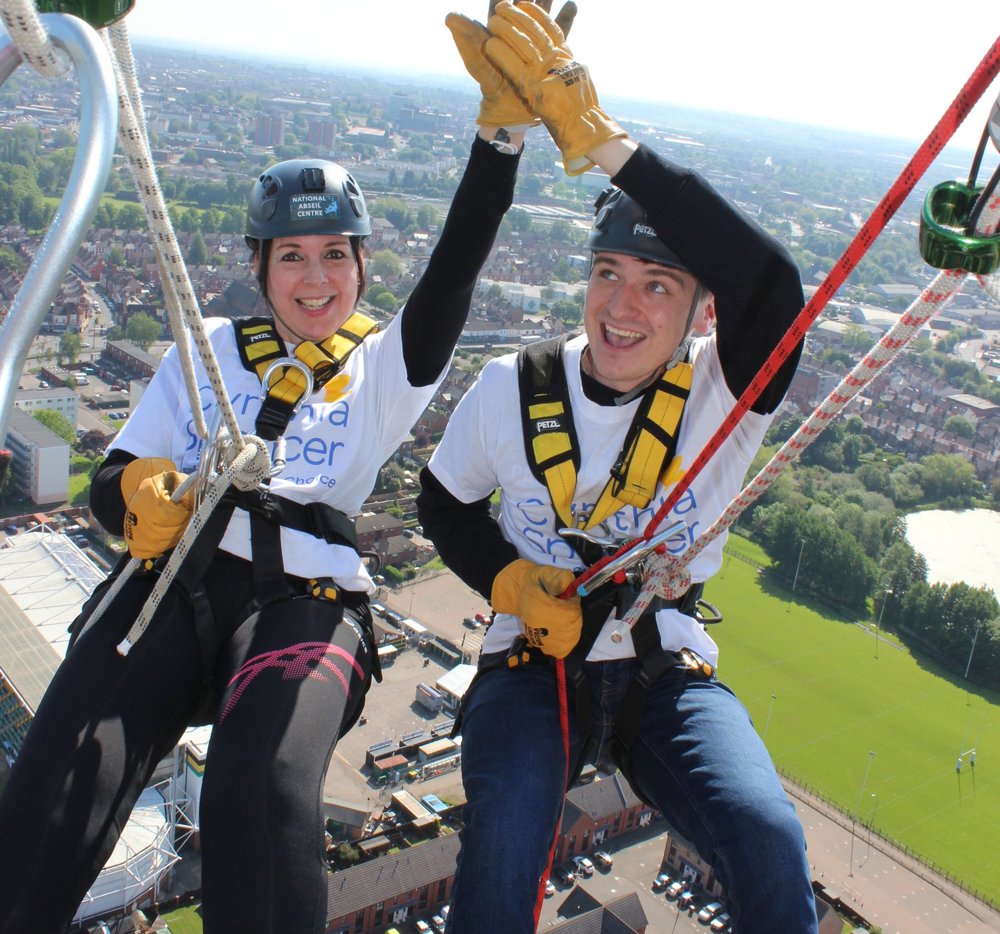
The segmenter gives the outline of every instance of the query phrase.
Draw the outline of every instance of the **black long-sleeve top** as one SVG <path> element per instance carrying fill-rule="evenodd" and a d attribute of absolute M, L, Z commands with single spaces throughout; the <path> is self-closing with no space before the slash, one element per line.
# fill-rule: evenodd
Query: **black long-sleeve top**
<path fill-rule="evenodd" d="M 721 367 L 730 393 L 739 398 L 803 306 L 800 276 L 790 254 L 777 241 L 730 204 L 696 173 L 676 165 L 641 144 L 612 181 L 645 209 L 648 223 L 695 277 L 714 294 L 717 321 L 716 336 Z M 422 490 L 417 502 L 420 522 L 445 562 L 463 581 L 489 599 L 495 575 L 519 555 L 490 514 L 489 498 L 465 504 L 452 495 L 427 467 L 421 473 Z M 776 409 L 790 384 L 801 348 L 797 348 L 754 404 L 752 410 L 765 413 Z M 611 405 L 618 394 L 589 378 L 583 378 L 584 391 L 593 402 Z"/>

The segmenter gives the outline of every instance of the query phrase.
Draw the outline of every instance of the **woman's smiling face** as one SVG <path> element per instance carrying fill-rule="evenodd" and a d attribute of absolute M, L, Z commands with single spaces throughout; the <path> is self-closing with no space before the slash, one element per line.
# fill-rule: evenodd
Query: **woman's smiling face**
<path fill-rule="evenodd" d="M 305 340 L 322 341 L 334 333 L 353 312 L 359 293 L 359 268 L 348 236 L 319 234 L 279 238 L 272 241 L 267 262 L 267 297 L 274 314 L 276 329 L 283 339 L 295 343 Z"/>

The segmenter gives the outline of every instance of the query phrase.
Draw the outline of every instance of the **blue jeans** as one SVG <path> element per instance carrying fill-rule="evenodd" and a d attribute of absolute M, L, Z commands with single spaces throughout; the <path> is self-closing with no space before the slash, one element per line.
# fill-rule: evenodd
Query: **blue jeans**
<path fill-rule="evenodd" d="M 816 934 L 817 922 L 803 830 L 744 707 L 722 682 L 672 669 L 659 678 L 647 692 L 639 733 L 629 754 L 635 792 L 662 812 L 667 819 L 710 862 L 722 885 L 737 934 Z M 499 667 L 481 673 L 466 700 L 463 716 L 462 772 L 468 802 L 449 925 L 449 934 L 468 934 L 488 928 L 510 934 L 532 931 L 536 894 L 562 807 L 565 758 L 559 720 L 555 667 L 542 661 L 515 669 Z M 614 719 L 620 699 L 638 670 L 636 660 L 586 663 L 593 735 L 598 741 Z M 573 688 L 569 687 L 571 757 L 577 749 Z"/>

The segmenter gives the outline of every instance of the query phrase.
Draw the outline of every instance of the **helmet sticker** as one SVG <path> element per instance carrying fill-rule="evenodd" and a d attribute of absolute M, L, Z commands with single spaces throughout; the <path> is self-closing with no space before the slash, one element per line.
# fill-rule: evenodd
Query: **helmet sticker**
<path fill-rule="evenodd" d="M 340 207 L 338 199 L 332 194 L 302 194 L 291 196 L 290 201 L 290 219 L 294 221 L 321 218 L 340 217 Z"/>

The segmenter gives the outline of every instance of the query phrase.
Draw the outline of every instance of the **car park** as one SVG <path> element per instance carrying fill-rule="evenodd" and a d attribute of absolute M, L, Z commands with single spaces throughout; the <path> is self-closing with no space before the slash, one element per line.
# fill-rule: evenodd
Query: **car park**
<path fill-rule="evenodd" d="M 723 910 L 723 905 L 717 901 L 706 904 L 698 913 L 697 919 L 701 923 L 706 924 L 710 921 Z"/>
<path fill-rule="evenodd" d="M 719 934 L 724 934 L 731 929 L 731 916 L 726 912 L 722 912 L 713 919 L 710 925 L 710 930 Z"/>
<path fill-rule="evenodd" d="M 610 870 L 613 865 L 613 858 L 607 851 L 599 850 L 592 853 L 592 859 L 596 867 L 604 871 Z"/>
<path fill-rule="evenodd" d="M 672 900 L 677 898 L 686 891 L 686 883 L 679 880 L 671 883 L 666 890 L 666 897 Z"/>
<path fill-rule="evenodd" d="M 573 862 L 577 869 L 579 874 L 585 877 L 593 876 L 594 870 L 594 864 L 588 857 L 581 855 L 573 857 Z"/>
<path fill-rule="evenodd" d="M 666 890 L 672 883 L 672 878 L 668 872 L 661 871 L 654 880 L 651 886 L 652 891 L 657 893 Z"/>

